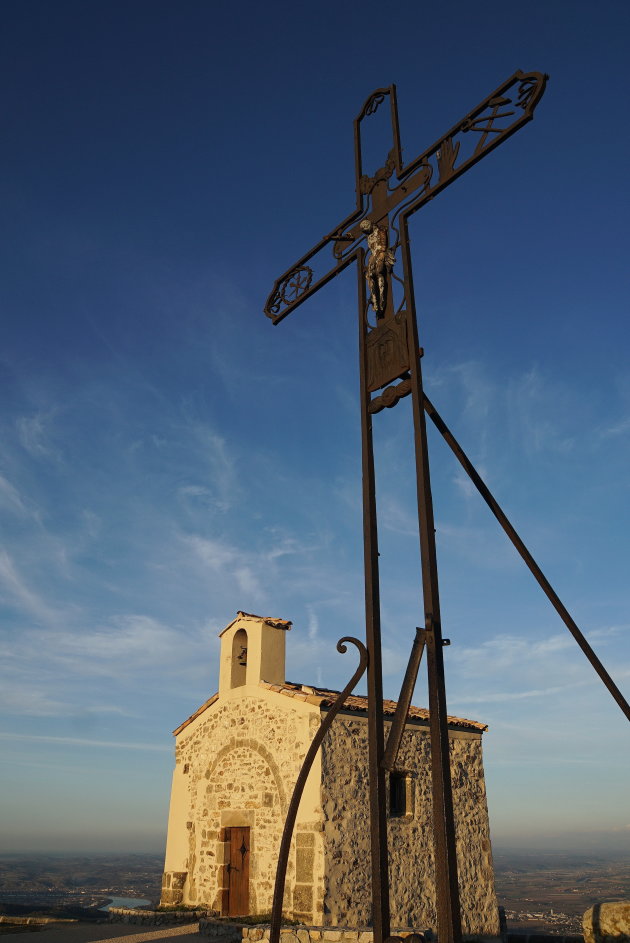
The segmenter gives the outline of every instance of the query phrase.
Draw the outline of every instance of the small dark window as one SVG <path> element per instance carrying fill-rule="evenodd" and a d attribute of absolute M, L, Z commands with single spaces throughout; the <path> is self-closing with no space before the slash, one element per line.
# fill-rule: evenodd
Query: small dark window
<path fill-rule="evenodd" d="M 407 777 L 405 773 L 392 772 L 390 775 L 390 797 L 389 806 L 390 816 L 405 816 L 407 813 Z"/>

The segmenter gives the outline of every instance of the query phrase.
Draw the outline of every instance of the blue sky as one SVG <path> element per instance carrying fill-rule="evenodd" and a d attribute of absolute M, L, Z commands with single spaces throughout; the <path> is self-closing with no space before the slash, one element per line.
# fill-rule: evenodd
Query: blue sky
<path fill-rule="evenodd" d="M 340 635 L 364 633 L 355 273 L 350 269 L 275 329 L 261 311 L 274 279 L 354 207 L 352 120 L 373 88 L 397 82 L 402 140 L 408 158 L 424 149 L 517 69 L 549 72 L 550 83 L 533 121 L 412 218 L 411 237 L 426 389 L 627 697 L 630 690 L 628 252 L 627 3 L 550 0 L 515 6 L 496 2 L 384 5 L 191 2 L 24 2 L 5 5 L 0 39 L 2 135 L 0 194 L 2 202 L 0 523 L 2 797 L 0 808 L 6 849 L 158 850 L 163 847 L 172 763 L 172 730 L 217 688 L 217 634 L 240 609 L 294 620 L 288 640 L 288 678 L 341 687 L 353 668 L 334 649 Z M 487 784 L 494 841 L 517 847 L 627 849 L 630 835 L 628 725 L 438 436 L 429 430 L 438 545 L 450 712 L 484 720 Z M 395 697 L 421 610 L 409 403 L 376 417 L 386 696 Z"/>

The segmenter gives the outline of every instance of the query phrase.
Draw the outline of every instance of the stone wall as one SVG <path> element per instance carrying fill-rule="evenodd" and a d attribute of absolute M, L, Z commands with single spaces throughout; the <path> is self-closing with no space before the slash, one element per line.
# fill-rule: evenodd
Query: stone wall
<path fill-rule="evenodd" d="M 373 943 L 373 930 L 365 928 L 350 930 L 344 927 L 281 927 L 280 943 Z M 572 935 L 509 933 L 500 938 L 501 943 L 584 943 L 584 936 Z M 403 940 L 403 943 L 429 943 L 436 940 L 436 936 L 431 932 L 392 928 L 392 935 Z M 242 926 L 242 943 L 264 943 L 270 939 L 270 925 Z M 463 940 L 480 943 L 499 943 L 496 937 L 480 934 L 466 934 Z M 202 932 L 202 922 L 200 922 L 200 932 Z"/>
<path fill-rule="evenodd" d="M 250 826 L 250 913 L 269 913 L 271 908 L 279 844 L 291 793 L 307 749 L 320 721 L 319 708 L 272 694 L 258 696 L 241 688 L 237 696 L 221 698 L 179 735 L 176 747 L 176 777 L 180 778 L 179 803 L 186 811 L 181 826 L 188 835 L 187 855 L 180 869 L 164 872 L 162 903 L 202 904 L 219 913 L 225 913 L 227 881 L 227 827 Z M 296 827 L 287 875 L 286 915 L 311 923 L 321 917 L 323 893 L 322 831 L 318 784 L 316 797 L 305 795 Z M 319 762 L 313 772 L 319 784 Z"/>
<path fill-rule="evenodd" d="M 369 926 L 371 921 L 367 733 L 367 720 L 342 713 L 336 719 L 322 746 L 322 804 L 324 816 L 324 850 L 325 860 L 324 923 L 350 927 Z M 431 805 L 430 746 L 427 726 L 409 724 L 403 738 L 398 761 L 398 768 L 407 772 L 407 815 L 388 818 L 392 926 L 436 928 L 435 875 Z M 450 741 L 463 929 L 465 933 L 499 935 L 499 923 L 491 851 L 480 734 L 454 731 Z"/>
<path fill-rule="evenodd" d="M 373 931 L 368 928 L 349 929 L 345 927 L 331 927 L 311 926 L 289 927 L 281 927 L 280 943 L 373 943 Z M 243 943 L 265 943 L 270 937 L 270 925 L 260 925 L 258 926 L 243 926 L 242 931 Z M 423 943 L 423 935 L 413 930 L 408 929 L 400 930 L 393 929 L 392 933 L 411 943 Z M 409 941 L 410 936 L 415 939 Z"/>
<path fill-rule="evenodd" d="M 194 922 L 206 916 L 205 910 L 193 911 L 189 910 L 183 911 L 163 911 L 145 910 L 134 908 L 111 908 L 107 911 L 109 923 L 121 923 L 151 926 L 166 926 L 174 924 L 189 923 Z"/>

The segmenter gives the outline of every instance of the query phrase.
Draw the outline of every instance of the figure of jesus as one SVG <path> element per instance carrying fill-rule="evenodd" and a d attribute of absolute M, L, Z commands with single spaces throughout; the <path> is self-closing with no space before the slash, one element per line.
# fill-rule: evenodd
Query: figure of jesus
<path fill-rule="evenodd" d="M 385 314 L 387 298 L 387 277 L 395 263 L 395 254 L 388 246 L 388 233 L 386 228 L 381 228 L 368 219 L 364 219 L 360 224 L 361 230 L 367 234 L 367 242 L 370 253 L 368 261 L 366 274 L 370 295 L 371 305 L 376 314 L 377 318 L 382 318 Z"/>

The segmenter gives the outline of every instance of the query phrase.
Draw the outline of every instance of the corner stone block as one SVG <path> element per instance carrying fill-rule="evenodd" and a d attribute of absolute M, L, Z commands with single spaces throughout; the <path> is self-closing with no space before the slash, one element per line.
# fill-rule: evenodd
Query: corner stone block
<path fill-rule="evenodd" d="M 301 916 L 304 915 L 312 915 L 313 903 L 313 888 L 311 884 L 305 884 L 303 885 L 295 884 L 293 891 L 293 911 Z"/>
<path fill-rule="evenodd" d="M 630 943 L 630 901 L 617 901 L 608 903 L 596 904 L 584 914 L 582 922 L 585 943 Z"/>
<path fill-rule="evenodd" d="M 167 882 L 167 887 L 170 887 L 174 891 L 181 891 L 185 884 L 188 872 L 187 871 L 177 872 L 166 872 Z"/>
<path fill-rule="evenodd" d="M 298 845 L 296 852 L 296 869 L 295 878 L 296 882 L 305 883 L 311 883 L 313 880 L 314 866 L 314 851 L 312 847 L 301 847 Z M 311 903 L 308 909 L 312 909 L 312 897 Z"/>
<path fill-rule="evenodd" d="M 301 847 L 305 846 L 310 848 L 314 847 L 315 837 L 313 832 L 296 832 L 296 846 Z"/>

